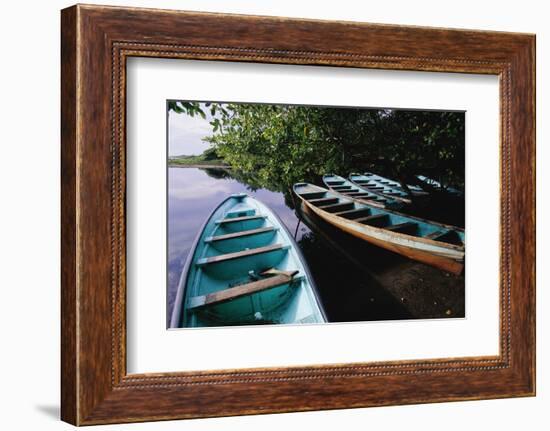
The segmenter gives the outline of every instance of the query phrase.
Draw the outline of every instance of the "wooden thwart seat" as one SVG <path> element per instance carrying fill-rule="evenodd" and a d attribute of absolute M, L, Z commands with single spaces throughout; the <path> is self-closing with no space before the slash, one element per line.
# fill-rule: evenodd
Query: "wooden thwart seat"
<path fill-rule="evenodd" d="M 385 200 L 384 198 L 379 196 L 373 195 L 367 195 L 363 197 L 360 198 L 363 200 L 383 201 Z"/>
<path fill-rule="evenodd" d="M 226 218 L 215 221 L 219 224 L 232 223 L 245 221 L 252 220 L 260 219 L 264 219 L 267 217 L 264 215 L 253 215 L 251 216 L 236 217 L 230 218 Z"/>
<path fill-rule="evenodd" d="M 307 202 L 309 202 L 316 205 L 316 206 L 320 206 L 326 204 L 330 204 L 338 202 L 338 198 L 334 197 L 328 197 L 326 198 L 312 199 Z"/>
<path fill-rule="evenodd" d="M 277 275 L 252 282 L 205 295 L 197 296 L 190 298 L 189 301 L 188 309 L 191 310 L 207 306 L 215 305 L 259 292 L 274 288 L 292 282 L 294 275 L 299 271 L 283 272 L 282 271 L 277 273 Z"/>
<path fill-rule="evenodd" d="M 390 226 L 385 227 L 385 229 L 390 231 L 402 233 L 411 233 L 416 232 L 416 231 L 418 227 L 418 223 L 412 222 L 403 222 L 405 223 L 401 223 Z"/>
<path fill-rule="evenodd" d="M 312 198 L 310 199 L 319 198 L 325 195 L 327 193 L 324 191 L 316 191 L 312 192 L 304 192 L 299 195 L 305 199 Z"/>
<path fill-rule="evenodd" d="M 376 214 L 371 216 L 359 218 L 355 220 L 355 221 L 360 223 L 375 226 L 379 226 L 377 227 L 383 226 L 388 223 L 390 217 L 386 214 Z"/>
<path fill-rule="evenodd" d="M 336 212 L 339 210 L 345 210 L 353 208 L 354 205 L 353 202 L 339 202 L 341 203 L 337 203 L 329 205 L 323 206 L 322 209 L 329 212 Z"/>
<path fill-rule="evenodd" d="M 367 195 L 369 194 L 363 191 L 352 191 L 348 193 L 346 193 L 346 195 L 351 196 Z"/>
<path fill-rule="evenodd" d="M 242 251 L 224 254 L 219 255 L 201 259 L 196 264 L 200 266 L 218 263 L 241 258 L 255 255 L 289 248 L 289 246 L 285 246 L 282 244 L 272 244 L 274 245 L 265 246 Z"/>
<path fill-rule="evenodd" d="M 366 216 L 370 214 L 371 212 L 372 211 L 368 208 L 358 208 L 360 209 L 355 209 L 338 212 L 334 213 L 336 215 L 349 219 L 353 219 L 358 218 L 362 216 Z"/>
<path fill-rule="evenodd" d="M 430 239 L 436 241 L 440 241 L 452 244 L 463 245 L 461 238 L 459 236 L 455 231 L 450 230 L 448 231 L 437 231 L 427 235 L 424 238 Z"/>
<path fill-rule="evenodd" d="M 228 234 L 215 236 L 206 238 L 205 241 L 209 243 L 219 241 L 231 239 L 248 236 L 267 232 L 274 231 L 277 229 L 271 225 L 270 227 L 266 227 L 242 231 Z"/>
<path fill-rule="evenodd" d="M 424 238 L 433 240 L 437 240 L 438 238 L 442 237 L 447 234 L 445 233 L 447 232 L 439 230 L 434 232 L 433 232 L 425 236 Z"/>

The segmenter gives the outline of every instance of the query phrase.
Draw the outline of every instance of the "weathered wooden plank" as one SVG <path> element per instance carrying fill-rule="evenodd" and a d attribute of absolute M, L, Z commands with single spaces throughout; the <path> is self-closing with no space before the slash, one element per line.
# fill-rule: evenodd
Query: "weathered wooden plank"
<path fill-rule="evenodd" d="M 433 240 L 436 240 L 441 237 L 447 234 L 445 233 L 447 232 L 439 230 L 434 232 L 433 232 L 423 237 L 425 238 Z"/>
<path fill-rule="evenodd" d="M 327 205 L 338 202 L 338 198 L 332 197 L 327 197 L 329 198 L 325 198 L 315 199 L 309 200 L 309 202 L 317 206 Z"/>
<path fill-rule="evenodd" d="M 416 231 L 418 227 L 418 223 L 412 222 L 403 222 L 405 223 L 401 223 L 390 226 L 385 227 L 385 229 L 395 232 L 407 233 L 416 232 Z"/>
<path fill-rule="evenodd" d="M 359 196 L 368 196 L 369 194 L 364 191 L 353 191 L 345 194 L 348 196 L 356 197 Z"/>
<path fill-rule="evenodd" d="M 324 191 L 321 191 L 317 192 L 305 192 L 300 194 L 301 197 L 305 199 L 312 198 L 319 198 L 325 195 L 327 193 Z"/>
<path fill-rule="evenodd" d="M 322 209 L 326 211 L 333 212 L 334 212 L 341 209 L 342 210 L 353 208 L 354 205 L 353 202 L 342 202 L 340 203 L 336 203 L 331 205 L 323 206 Z"/>
<path fill-rule="evenodd" d="M 387 214 L 376 214 L 374 215 L 357 219 L 355 221 L 359 222 L 363 224 L 366 224 L 374 226 L 382 226 L 388 222 L 389 218 Z"/>
<path fill-rule="evenodd" d="M 221 224 L 239 222 L 251 220 L 261 219 L 267 217 L 264 215 L 254 215 L 252 216 L 245 216 L 241 217 L 227 218 L 215 221 L 217 222 L 215 223 Z"/>
<path fill-rule="evenodd" d="M 345 218 L 350 219 L 358 218 L 362 216 L 365 216 L 371 213 L 371 210 L 368 208 L 358 208 L 360 209 L 355 209 L 338 212 L 334 213 L 334 214 Z"/>
<path fill-rule="evenodd" d="M 280 244 L 274 244 L 268 246 L 260 247 L 242 251 L 224 254 L 201 259 L 197 263 L 198 266 L 206 265 L 228 261 L 251 256 L 281 249 L 288 248 Z"/>
<path fill-rule="evenodd" d="M 277 287 L 289 283 L 293 277 L 282 273 L 278 275 L 249 283 L 226 289 L 206 295 L 193 297 L 190 300 L 188 307 L 190 310 L 219 304 L 225 302 Z"/>
<path fill-rule="evenodd" d="M 206 238 L 205 242 L 214 242 L 243 237 L 263 233 L 273 231 L 277 229 L 272 226 L 268 226 L 270 227 L 266 227 L 260 228 L 247 230 L 228 234 L 215 236 Z"/>

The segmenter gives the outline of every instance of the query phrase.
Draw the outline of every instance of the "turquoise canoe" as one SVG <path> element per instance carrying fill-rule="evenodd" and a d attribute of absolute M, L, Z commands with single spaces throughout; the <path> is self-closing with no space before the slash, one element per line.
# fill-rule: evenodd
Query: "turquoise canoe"
<path fill-rule="evenodd" d="M 187 327 L 204 327 L 238 325 L 322 323 L 327 321 L 312 277 L 296 243 L 278 216 L 263 203 L 245 194 L 238 194 L 227 197 L 214 209 L 200 231 L 190 252 L 181 276 L 170 324 L 170 328 Z"/>
<path fill-rule="evenodd" d="M 357 186 L 361 186 L 366 189 L 407 203 L 411 203 L 411 197 L 403 188 L 401 184 L 397 181 L 386 178 L 376 174 L 367 172 L 362 174 L 352 173 L 349 176 L 350 181 Z M 429 195 L 418 186 L 406 184 L 414 197 L 424 196 Z"/>
<path fill-rule="evenodd" d="M 323 176 L 323 183 L 331 190 L 345 196 L 376 207 L 398 209 L 404 206 L 404 201 L 388 197 L 378 192 L 369 190 L 366 188 L 356 184 L 340 176 L 332 174 L 327 174 Z"/>
<path fill-rule="evenodd" d="M 458 275 L 463 271 L 465 254 L 465 238 L 464 231 L 460 228 L 431 221 L 372 206 L 341 195 L 318 186 L 306 183 L 298 183 L 293 186 L 294 193 L 302 200 L 304 205 L 324 220 L 342 230 L 368 242 L 407 257 L 433 266 Z"/>

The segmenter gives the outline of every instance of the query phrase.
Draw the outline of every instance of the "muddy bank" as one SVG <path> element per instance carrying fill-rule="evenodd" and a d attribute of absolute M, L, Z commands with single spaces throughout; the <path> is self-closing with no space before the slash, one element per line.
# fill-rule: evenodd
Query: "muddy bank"
<path fill-rule="evenodd" d="M 400 301 L 410 314 L 412 318 L 434 318 L 465 317 L 465 292 L 464 275 L 456 276 L 431 267 L 411 261 L 404 261 L 397 264 L 390 270 L 383 271 L 376 275 L 378 282 L 393 296 Z"/>

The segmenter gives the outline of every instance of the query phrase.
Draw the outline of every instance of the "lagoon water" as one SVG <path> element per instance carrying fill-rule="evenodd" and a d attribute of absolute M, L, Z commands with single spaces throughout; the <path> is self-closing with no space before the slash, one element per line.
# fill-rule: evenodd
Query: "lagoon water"
<path fill-rule="evenodd" d="M 261 201 L 275 211 L 298 242 L 312 273 L 329 321 L 335 322 L 443 317 L 462 317 L 464 313 L 464 277 L 450 277 L 438 270 L 408 260 L 367 244 L 339 231 L 310 214 L 295 212 L 291 198 L 286 200 L 283 193 L 262 189 L 255 190 L 249 185 L 238 181 L 227 170 L 169 167 L 168 172 L 168 299 L 167 322 L 171 313 L 181 272 L 198 231 L 215 206 L 229 194 L 245 192 Z M 446 292 L 453 287 L 455 292 L 452 296 Z"/>

